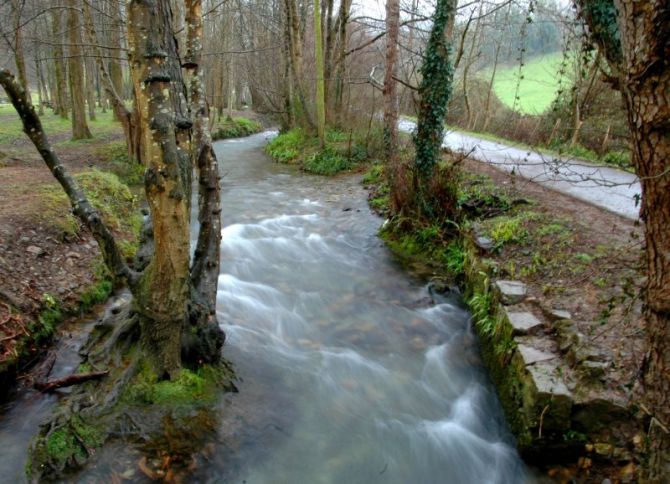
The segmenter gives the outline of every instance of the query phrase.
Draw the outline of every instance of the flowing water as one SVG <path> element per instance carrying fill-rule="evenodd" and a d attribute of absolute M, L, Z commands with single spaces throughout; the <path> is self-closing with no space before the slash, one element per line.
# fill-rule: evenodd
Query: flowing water
<path fill-rule="evenodd" d="M 420 277 L 409 274 L 375 236 L 382 220 L 368 210 L 365 193 L 356 177 L 324 178 L 300 174 L 290 167 L 273 164 L 262 152 L 268 133 L 215 144 L 222 168 L 223 234 L 217 312 L 227 334 L 225 356 L 234 363 L 239 378 L 238 393 L 225 394 L 217 415 L 215 435 L 203 444 L 193 472 L 184 482 L 215 482 L 259 484 L 378 483 L 516 483 L 530 480 L 516 451 L 494 391 L 483 368 L 467 312 L 458 299 L 434 295 Z M 114 444 L 100 452 L 95 465 L 73 481 L 90 482 L 120 482 L 120 478 L 142 482 L 147 480 L 137 469 L 139 450 Z M 0 443 L 9 439 L 5 415 L 0 426 Z M 19 460 L 25 457 L 8 457 L 0 454 L 0 469 L 9 469 L 8 459 Z M 21 429 L 20 408 L 9 420 Z"/>
<path fill-rule="evenodd" d="M 364 190 L 356 177 L 330 179 L 299 174 L 287 167 L 271 164 L 262 153 L 264 135 L 217 144 L 217 153 L 226 173 L 223 182 L 224 222 L 218 300 L 219 315 L 228 336 L 226 352 L 244 381 L 238 386 L 243 397 L 247 381 L 275 405 L 267 411 L 267 425 L 256 425 L 278 435 L 262 458 L 254 458 L 254 447 L 236 454 L 241 463 L 237 482 L 258 483 L 451 483 L 524 482 L 526 475 L 507 428 L 494 391 L 482 367 L 477 344 L 469 325 L 469 314 L 458 301 L 433 296 L 422 282 L 409 277 L 375 235 L 383 220 L 369 211 Z M 273 425 L 273 417 L 289 413 L 289 424 Z"/>

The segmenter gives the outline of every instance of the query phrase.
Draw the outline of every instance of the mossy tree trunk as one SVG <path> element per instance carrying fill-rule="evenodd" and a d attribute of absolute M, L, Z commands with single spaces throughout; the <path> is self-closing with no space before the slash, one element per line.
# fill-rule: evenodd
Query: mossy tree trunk
<path fill-rule="evenodd" d="M 194 121 L 192 159 L 198 173 L 199 231 L 190 272 L 191 276 L 191 291 L 189 305 L 189 324 L 186 329 L 188 343 L 184 345 L 184 357 L 188 358 L 193 357 L 205 361 L 215 360 L 219 354 L 221 345 L 225 337 L 218 325 L 216 314 L 216 295 L 220 265 L 219 254 L 221 238 L 221 209 L 218 162 L 212 146 L 212 141 L 209 129 L 209 114 L 205 96 L 205 87 L 201 63 L 203 37 L 202 14 L 202 0 L 186 0 L 187 51 L 183 65 L 189 77 L 189 101 Z M 192 342 L 196 342 L 197 348 L 188 347 Z"/>
<path fill-rule="evenodd" d="M 321 146 L 325 145 L 325 122 L 326 118 L 325 97 L 324 65 L 323 42 L 321 14 L 321 8 L 318 0 L 315 0 L 313 9 L 315 56 L 316 90 L 315 99 L 317 118 L 317 133 Z"/>
<path fill-rule="evenodd" d="M 79 15 L 80 8 L 78 0 L 68 0 L 67 24 L 69 49 L 68 54 L 68 82 L 70 89 L 70 97 L 72 101 L 72 139 L 76 140 L 92 138 L 86 119 L 86 111 L 84 77 L 84 60 L 81 47 L 82 43 L 80 22 Z"/>
<path fill-rule="evenodd" d="M 648 482 L 666 482 L 670 472 L 670 162 L 670 30 L 670 2 L 666 0 L 643 2 L 632 0 L 579 0 L 580 11 L 589 26 L 590 34 L 608 63 L 612 76 L 611 81 L 621 92 L 631 134 L 632 163 L 641 182 L 642 192 L 640 213 L 644 226 L 647 281 L 643 296 L 647 336 L 647 350 L 642 369 L 642 398 L 651 416 L 649 428 L 649 460 L 641 480 Z"/>

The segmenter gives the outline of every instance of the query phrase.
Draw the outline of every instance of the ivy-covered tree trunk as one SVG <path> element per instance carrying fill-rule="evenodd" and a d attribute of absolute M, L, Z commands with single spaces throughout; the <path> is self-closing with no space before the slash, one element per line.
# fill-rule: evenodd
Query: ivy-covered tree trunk
<path fill-rule="evenodd" d="M 456 0 L 438 0 L 433 18 L 433 25 L 424 56 L 421 72 L 422 79 L 418 93 L 420 98 L 418 111 L 417 128 L 414 138 L 416 156 L 413 168 L 413 187 L 415 199 L 415 208 L 419 213 L 430 217 L 435 216 L 438 209 L 433 201 L 429 200 L 430 185 L 439 157 L 444 134 L 444 123 L 447 112 L 447 105 L 451 96 L 454 71 L 451 56 L 451 33 L 456 11 Z"/>
<path fill-rule="evenodd" d="M 69 49 L 68 66 L 68 77 L 70 89 L 70 97 L 72 101 L 72 139 L 76 140 L 92 138 L 86 119 L 85 91 L 84 80 L 84 60 L 82 56 L 82 50 L 81 29 L 79 17 L 79 6 L 77 0 L 69 0 L 68 5 L 67 24 Z"/>
<path fill-rule="evenodd" d="M 387 0 L 386 5 L 386 47 L 385 70 L 383 94 L 384 98 L 384 147 L 386 162 L 391 164 L 396 156 L 397 146 L 398 100 L 397 94 L 396 67 L 396 63 L 398 47 L 397 45 L 399 33 L 399 0 Z"/>
<path fill-rule="evenodd" d="M 621 92 L 632 137 L 632 163 L 640 179 L 642 190 L 640 215 L 644 223 L 647 283 L 643 293 L 647 335 L 647 353 L 644 360 L 642 378 L 644 404 L 651 414 L 649 428 L 649 459 L 642 479 L 649 482 L 667 482 L 670 472 L 670 95 L 670 2 L 666 0 L 643 2 L 632 0 L 579 0 L 580 10 L 588 25 L 592 37 L 607 60 L 612 74 L 612 81 Z"/>

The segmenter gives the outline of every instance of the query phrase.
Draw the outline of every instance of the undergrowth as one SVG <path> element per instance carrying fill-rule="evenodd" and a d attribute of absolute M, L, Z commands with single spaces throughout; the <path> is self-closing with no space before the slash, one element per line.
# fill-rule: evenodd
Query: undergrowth
<path fill-rule="evenodd" d="M 237 117 L 233 118 L 227 118 L 223 121 L 217 124 L 212 131 L 212 138 L 215 140 L 234 138 L 247 136 L 261 132 L 263 128 L 261 124 L 255 121 L 242 117 Z"/>
<path fill-rule="evenodd" d="M 351 132 L 345 132 L 332 129 L 327 130 L 326 135 L 325 146 L 321 147 L 318 138 L 309 134 L 304 130 L 299 128 L 295 128 L 279 135 L 269 142 L 265 150 L 276 162 L 288 164 L 295 164 L 307 172 L 320 175 L 332 175 L 345 171 L 352 170 L 356 165 L 369 159 L 372 154 L 368 143 L 356 136 Z"/>

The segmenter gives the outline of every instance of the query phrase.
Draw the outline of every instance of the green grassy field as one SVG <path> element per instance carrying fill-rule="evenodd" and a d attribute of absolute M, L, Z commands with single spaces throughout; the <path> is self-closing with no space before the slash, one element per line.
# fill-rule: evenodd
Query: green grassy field
<path fill-rule="evenodd" d="M 21 121 L 13 107 L 13 106 L 6 104 L 0 105 L 0 145 L 9 144 L 16 139 L 25 137 Z M 95 139 L 106 138 L 112 134 L 120 131 L 120 124 L 114 121 L 112 112 L 109 109 L 105 114 L 98 110 L 96 111 L 97 121 L 87 121 L 92 134 Z M 43 126 L 48 136 L 55 137 L 59 136 L 63 137 L 71 132 L 71 119 L 63 119 L 56 115 L 54 115 L 50 109 L 46 109 L 44 114 L 41 118 Z M 68 143 L 70 142 L 67 138 L 60 143 Z M 87 142 L 84 140 L 77 143 Z"/>
<path fill-rule="evenodd" d="M 535 57 L 526 61 L 520 72 L 522 77 L 519 87 L 519 98 L 515 105 L 515 96 L 519 74 L 519 64 L 504 66 L 499 65 L 494 82 L 494 90 L 499 99 L 507 106 L 525 114 L 539 114 L 547 110 L 555 98 L 559 87 L 559 76 L 558 72 L 564 55 L 560 52 L 539 57 Z M 481 78 L 489 81 L 491 73 L 489 68 L 480 73 Z M 566 84 L 567 80 L 564 78 L 562 83 Z"/>

